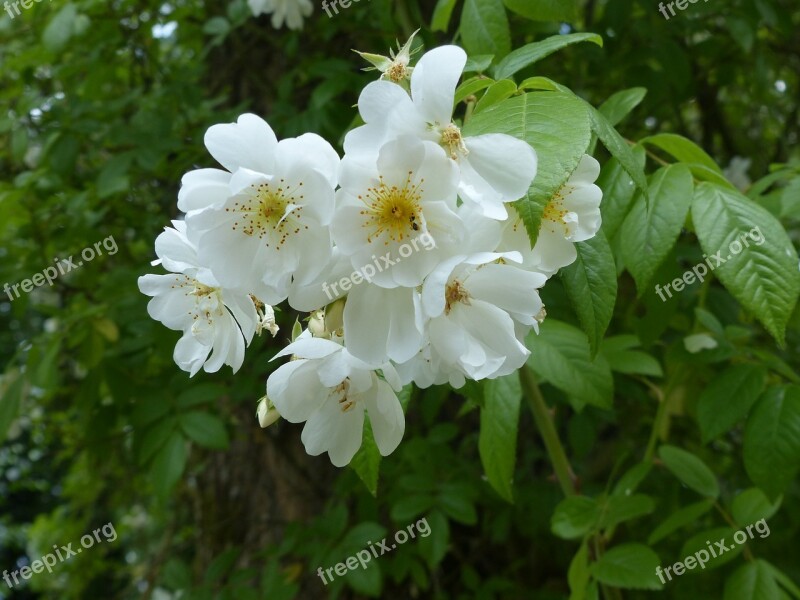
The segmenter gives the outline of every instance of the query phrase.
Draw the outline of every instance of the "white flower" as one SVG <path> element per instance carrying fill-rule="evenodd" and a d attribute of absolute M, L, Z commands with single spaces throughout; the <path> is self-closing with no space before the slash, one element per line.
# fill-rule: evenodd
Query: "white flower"
<path fill-rule="evenodd" d="M 520 216 L 513 207 L 509 220 L 505 223 L 502 241 L 497 251 L 518 251 L 522 255 L 524 268 L 536 270 L 550 276 L 575 261 L 577 254 L 574 243 L 592 238 L 600 228 L 601 222 L 600 204 L 602 199 L 602 190 L 594 184 L 600 172 L 600 164 L 589 155 L 584 155 L 575 171 L 545 207 L 536 244 L 531 248 L 530 239 Z"/>
<path fill-rule="evenodd" d="M 442 264 L 426 279 L 421 296 L 423 314 L 429 319 L 426 329 L 431 345 L 431 359 L 434 367 L 441 363 L 445 370 L 454 369 L 467 378 L 478 380 L 497 377 L 511 373 L 522 366 L 530 353 L 521 340 L 531 327 L 538 328 L 538 317 L 544 307 L 536 290 L 544 285 L 546 278 L 543 274 L 524 270 L 512 265 L 507 261 L 519 262 L 521 258 L 518 253 L 495 254 L 484 253 L 466 257 L 456 257 Z"/>
<path fill-rule="evenodd" d="M 262 14 L 272 14 L 271 22 L 273 27 L 278 30 L 285 23 L 288 28 L 294 30 L 300 30 L 303 26 L 303 18 L 311 15 L 313 11 L 313 6 L 310 0 L 248 0 L 248 4 L 254 16 L 258 17 Z"/>
<path fill-rule="evenodd" d="M 708 333 L 700 333 L 691 335 L 684 338 L 684 345 L 686 350 L 690 353 L 695 354 L 700 352 L 703 350 L 711 350 L 717 348 L 718 344 L 716 340 Z"/>
<path fill-rule="evenodd" d="M 344 144 L 346 154 L 362 160 L 364 155 L 373 154 L 387 141 L 403 135 L 410 135 L 442 145 L 450 158 L 460 166 L 459 193 L 463 199 L 478 204 L 487 216 L 501 220 L 506 218 L 505 202 L 517 200 L 526 194 L 535 176 L 537 168 L 536 152 L 526 142 L 504 134 L 489 134 L 465 138 L 452 118 L 456 87 L 466 62 L 466 52 L 455 46 L 444 46 L 426 53 L 415 66 L 411 79 L 411 98 L 402 87 L 386 81 L 373 82 L 366 87 L 359 98 L 359 109 L 365 125 L 352 131 L 346 136 Z"/>
<path fill-rule="evenodd" d="M 424 278 L 448 253 L 452 254 L 468 234 L 456 212 L 457 170 L 441 148 L 430 142 L 423 142 L 413 137 L 405 136 L 386 144 L 381 148 L 376 162 L 363 164 L 346 159 L 342 162 L 340 188 L 336 197 L 336 212 L 331 227 L 336 246 L 345 256 L 350 256 L 354 269 L 360 269 L 377 261 L 383 268 L 370 277 L 373 283 L 383 287 L 413 287 L 421 284 Z"/>
<path fill-rule="evenodd" d="M 208 269 L 201 267 L 195 248 L 187 238 L 185 224 L 175 221 L 173 230 L 168 228 L 156 239 L 156 251 L 162 265 L 173 274 L 166 275 L 145 275 L 137 280 L 141 292 L 152 297 L 148 305 L 148 312 L 152 318 L 161 322 L 170 329 L 182 331 L 183 335 L 175 347 L 174 361 L 193 377 L 202 367 L 207 372 L 216 372 L 225 364 L 230 365 L 235 373 L 242 365 L 246 343 L 250 343 L 257 327 L 256 308 L 249 294 L 221 288 Z"/>
<path fill-rule="evenodd" d="M 255 115 L 245 114 L 234 124 L 215 125 L 208 130 L 204 140 L 209 151 L 230 173 L 212 168 L 190 172 L 184 177 L 178 205 L 187 215 L 189 234 L 197 243 L 200 259 L 209 266 L 215 277 L 225 287 L 248 289 L 271 305 L 286 299 L 292 277 L 302 282 L 311 280 L 321 272 L 330 260 L 332 247 L 328 227 L 333 211 L 339 157 L 330 145 L 317 135 L 309 134 L 279 142 L 268 124 Z"/>
<path fill-rule="evenodd" d="M 403 411 L 394 389 L 399 390 L 399 379 L 391 366 L 385 365 L 382 372 L 386 380 L 379 377 L 372 368 L 355 358 L 342 346 L 330 340 L 313 338 L 306 332 L 276 356 L 294 355 L 294 360 L 280 367 L 267 380 L 267 394 L 282 417 L 293 423 L 306 422 L 301 437 L 307 452 L 314 456 L 327 452 L 332 463 L 339 467 L 347 465 L 361 446 L 365 412 L 369 417 L 376 445 L 383 456 L 387 456 L 397 448 L 404 434 L 405 422 Z"/>

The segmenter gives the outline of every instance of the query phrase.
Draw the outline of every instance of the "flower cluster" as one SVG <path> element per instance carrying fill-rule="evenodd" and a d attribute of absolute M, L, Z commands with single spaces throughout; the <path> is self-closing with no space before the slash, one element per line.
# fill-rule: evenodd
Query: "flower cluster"
<path fill-rule="evenodd" d="M 199 169 L 184 175 L 177 205 L 187 215 L 155 241 L 159 261 L 171 274 L 141 277 L 140 290 L 153 297 L 148 307 L 152 317 L 183 334 L 175 349 L 175 361 L 192 375 L 202 368 L 210 372 L 226 364 L 239 369 L 245 347 L 262 328 L 277 332 L 272 306 L 286 301 L 293 310 L 310 313 L 307 328 L 276 356 L 293 358 L 270 375 L 258 417 L 264 427 L 280 416 L 293 423 L 305 422 L 301 440 L 312 456 L 327 452 L 334 466 L 347 465 L 361 445 L 364 420 L 368 415 L 378 450 L 385 456 L 395 450 L 404 433 L 404 413 L 396 393 L 411 382 L 421 387 L 499 377 L 517 371 L 530 356 L 524 338 L 546 314 L 538 292 L 553 274 L 576 259 L 574 242 L 589 239 L 600 227 L 599 163 L 587 155 L 545 209 L 537 243 L 532 247 L 521 218 L 510 203 L 525 196 L 537 174 L 537 153 L 528 143 L 505 134 L 465 135 L 453 114 L 455 90 L 468 58 L 461 48 L 446 45 L 424 54 L 411 69 L 407 44 L 397 56 L 371 60 L 383 75 L 363 90 L 357 103 L 364 124 L 346 134 L 343 158 L 315 133 L 278 141 L 269 125 L 257 116 L 244 114 L 233 124 L 211 126 L 204 139 L 209 152 L 225 169 Z"/>

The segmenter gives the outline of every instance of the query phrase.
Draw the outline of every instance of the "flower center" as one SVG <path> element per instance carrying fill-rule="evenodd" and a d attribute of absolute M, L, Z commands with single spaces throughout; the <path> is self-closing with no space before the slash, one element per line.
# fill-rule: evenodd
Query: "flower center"
<path fill-rule="evenodd" d="M 446 127 L 440 130 L 440 144 L 447 152 L 451 159 L 456 160 L 460 154 L 466 156 L 469 152 L 465 144 L 460 130 L 455 124 L 451 123 Z"/>
<path fill-rule="evenodd" d="M 418 231 L 424 222 L 420 205 L 423 180 L 416 184 L 412 184 L 412 172 L 409 172 L 406 181 L 402 187 L 386 185 L 381 176 L 377 186 L 368 188 L 367 193 L 359 198 L 365 205 L 364 209 L 359 212 L 367 218 L 363 226 L 369 230 L 367 240 L 370 244 L 374 238 L 386 233 L 389 239 L 395 242 L 400 242 L 411 235 L 410 231 Z M 389 245 L 387 240 L 384 245 Z"/>
<path fill-rule="evenodd" d="M 454 280 L 453 282 L 448 284 L 445 290 L 445 297 L 446 303 L 445 310 L 445 314 L 449 314 L 454 304 L 461 303 L 466 305 L 470 305 L 470 295 L 460 280 Z"/>
<path fill-rule="evenodd" d="M 566 237 L 569 233 L 569 228 L 564 218 L 570 211 L 564 207 L 564 197 L 560 189 L 545 207 L 542 216 L 542 227 L 546 227 L 554 234 L 559 228 Z"/>
<path fill-rule="evenodd" d="M 407 63 L 400 60 L 394 60 L 384 73 L 385 78 L 395 83 L 400 83 L 409 78 L 410 76 L 409 70 L 407 66 Z"/>
<path fill-rule="evenodd" d="M 301 229 L 309 229 L 301 221 L 302 207 L 296 204 L 304 200 L 304 195 L 299 193 L 302 189 L 302 182 L 295 187 L 287 186 L 284 179 L 279 179 L 277 187 L 271 183 L 263 183 L 252 186 L 252 193 L 244 199 L 235 201 L 232 207 L 227 207 L 225 212 L 237 212 L 240 219 L 234 222 L 232 229 L 250 237 L 256 236 L 260 239 L 267 237 L 266 247 L 269 247 L 271 241 L 279 251 L 290 235 L 299 233 Z"/>

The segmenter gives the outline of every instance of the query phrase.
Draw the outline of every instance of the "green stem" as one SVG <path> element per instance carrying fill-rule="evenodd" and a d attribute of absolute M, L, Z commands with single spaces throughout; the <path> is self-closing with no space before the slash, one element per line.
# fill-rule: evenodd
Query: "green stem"
<path fill-rule="evenodd" d="M 553 422 L 552 417 L 546 404 L 533 374 L 526 366 L 519 371 L 523 391 L 527 399 L 551 462 L 560 485 L 565 496 L 576 495 L 575 478 Z"/>

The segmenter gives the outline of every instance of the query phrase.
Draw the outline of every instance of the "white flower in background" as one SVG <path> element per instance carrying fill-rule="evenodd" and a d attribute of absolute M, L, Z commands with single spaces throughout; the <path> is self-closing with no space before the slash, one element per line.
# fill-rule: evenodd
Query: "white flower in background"
<path fill-rule="evenodd" d="M 156 240 L 156 251 L 161 263 L 172 274 L 166 275 L 144 275 L 138 281 L 141 292 L 152 297 L 148 305 L 148 312 L 152 318 L 161 322 L 170 329 L 182 331 L 183 335 L 175 347 L 174 361 L 192 376 L 202 368 L 207 372 L 216 372 L 225 364 L 230 365 L 235 373 L 242 365 L 246 343 L 250 343 L 257 328 L 258 318 L 256 307 L 248 293 L 222 289 L 209 270 L 200 265 L 195 248 L 187 238 L 184 222 L 174 221 L 174 229 L 167 228 Z"/>
<path fill-rule="evenodd" d="M 293 423 L 306 422 L 301 437 L 307 452 L 314 456 L 327 452 L 332 463 L 338 467 L 347 465 L 361 446 L 365 414 L 369 417 L 375 441 L 381 455 L 387 456 L 397 448 L 404 434 L 405 420 L 402 407 L 395 393 L 400 389 L 397 374 L 389 364 L 382 368 L 383 379 L 370 367 L 350 354 L 347 349 L 333 341 L 311 337 L 307 331 L 275 357 L 293 354 L 293 360 L 272 373 L 267 382 L 267 395 L 283 418 Z"/>
<path fill-rule="evenodd" d="M 546 275 L 513 267 L 508 261 L 519 262 L 521 258 L 518 253 L 495 254 L 484 253 L 467 257 L 456 257 L 442 264 L 427 278 L 422 290 L 421 300 L 423 313 L 428 320 L 427 331 L 431 346 L 431 355 L 434 366 L 440 360 L 447 373 L 449 367 L 461 373 L 457 379 L 450 375 L 450 382 L 457 387 L 463 384 L 464 377 L 477 380 L 497 377 L 511 373 L 522 366 L 530 353 L 520 339 L 532 327 L 537 328 L 543 305 L 537 291 L 546 281 Z"/>
<path fill-rule="evenodd" d="M 311 280 L 323 270 L 331 258 L 332 246 L 328 226 L 332 217 L 339 158 L 329 143 L 313 133 L 278 142 L 270 126 L 256 115 L 244 114 L 233 124 L 215 125 L 206 132 L 205 143 L 212 156 L 229 171 L 203 169 L 186 174 L 179 197 L 179 208 L 187 212 L 189 235 L 197 243 L 200 258 L 224 287 L 248 289 L 269 304 L 276 304 L 286 299 L 292 277 L 302 282 Z"/>
<path fill-rule="evenodd" d="M 480 206 L 486 216 L 502 220 L 508 216 L 503 203 L 519 199 L 526 194 L 536 174 L 537 158 L 535 151 L 526 142 L 504 134 L 488 134 L 465 138 L 452 118 L 456 86 L 466 63 L 466 53 L 457 46 L 443 46 L 427 53 L 419 60 L 411 76 L 411 98 L 402 87 L 386 81 L 373 82 L 366 87 L 359 98 L 359 109 L 365 125 L 355 129 L 346 136 L 344 144 L 346 154 L 366 163 L 385 142 L 404 135 L 410 135 L 439 144 L 460 168 L 459 194 L 464 200 L 473 202 Z"/>
<path fill-rule="evenodd" d="M 406 83 L 410 78 L 414 69 L 409 66 L 412 53 L 411 48 L 414 38 L 419 31 L 419 29 L 413 33 L 405 44 L 401 48 L 398 43 L 399 52 L 395 55 L 394 51 L 390 49 L 390 57 L 374 54 L 364 53 L 356 51 L 360 56 L 372 64 L 374 66 L 362 69 L 365 71 L 377 70 L 381 72 L 380 80 L 388 80 L 401 85 L 407 85 Z"/>
<path fill-rule="evenodd" d="M 690 335 L 684 338 L 684 345 L 686 350 L 690 353 L 695 354 L 705 350 L 712 350 L 718 347 L 717 341 L 709 333 L 699 333 Z"/>
<path fill-rule="evenodd" d="M 512 207 L 511 216 L 505 225 L 499 251 L 518 251 L 523 256 L 523 268 L 536 270 L 550 276 L 575 261 L 577 254 L 574 243 L 592 238 L 600 228 L 601 222 L 600 204 L 602 199 L 602 190 L 594 183 L 600 174 L 600 164 L 592 157 L 584 154 L 578 166 L 561 189 L 557 192 L 544 209 L 538 237 L 536 244 L 531 248 L 529 237 L 519 214 Z"/>
<path fill-rule="evenodd" d="M 372 275 L 372 281 L 381 287 L 420 286 L 425 276 L 449 253 L 454 253 L 468 233 L 456 212 L 457 170 L 441 148 L 432 143 L 405 136 L 386 144 L 381 148 L 376 162 L 364 164 L 348 160 L 342 162 L 340 188 L 336 197 L 336 211 L 331 227 L 336 246 L 345 256 L 350 256 L 354 269 L 360 269 L 385 256 L 385 268 Z"/>
<path fill-rule="evenodd" d="M 288 28 L 292 30 L 302 30 L 304 17 L 309 17 L 313 11 L 313 6 L 310 0 L 248 0 L 248 4 L 254 16 L 258 17 L 263 14 L 272 14 L 271 22 L 273 27 L 277 29 L 281 28 L 285 23 Z"/>

